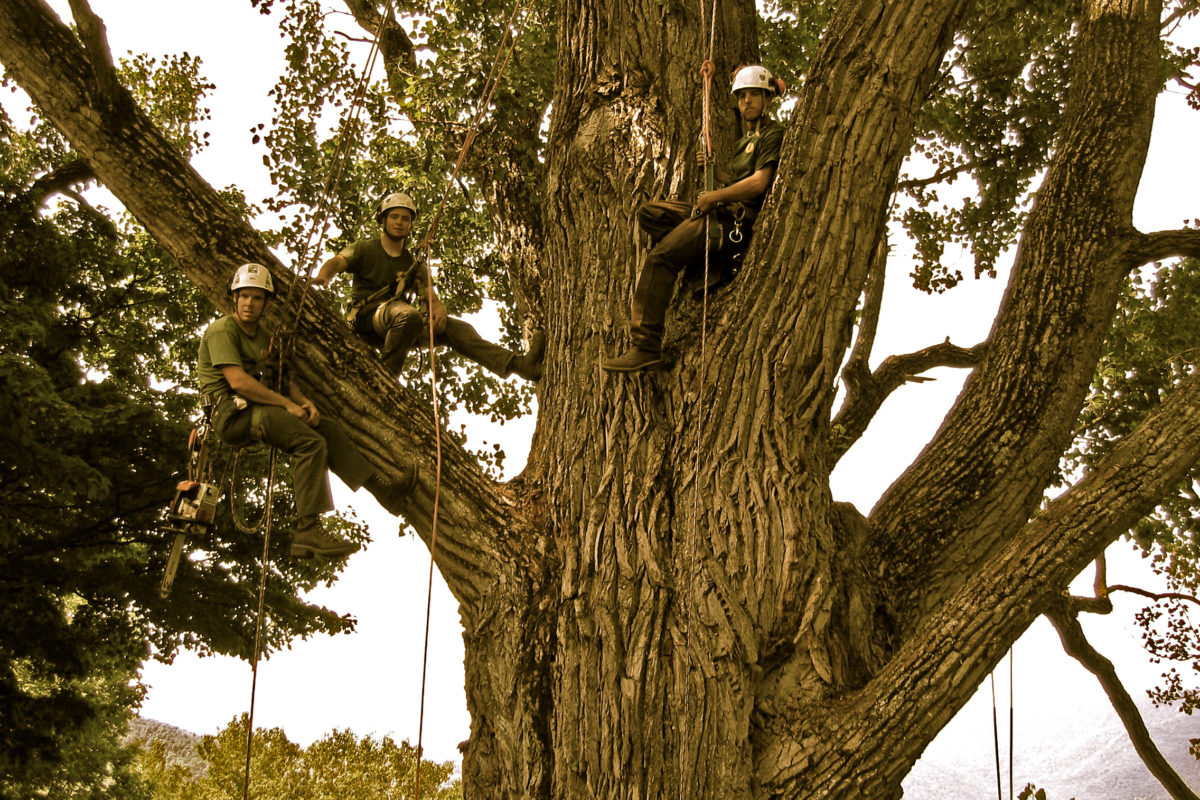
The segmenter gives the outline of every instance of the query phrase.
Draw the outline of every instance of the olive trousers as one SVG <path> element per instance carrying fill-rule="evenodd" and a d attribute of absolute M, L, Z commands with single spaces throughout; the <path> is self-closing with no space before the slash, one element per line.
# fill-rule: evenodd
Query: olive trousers
<path fill-rule="evenodd" d="M 667 308 L 672 296 L 676 279 L 681 271 L 692 278 L 703 269 L 706 247 L 710 232 L 705 216 L 692 216 L 693 204 L 676 201 L 654 201 L 641 204 L 637 212 L 639 226 L 650 236 L 651 248 L 640 273 L 633 297 L 631 316 L 631 331 L 633 343 L 637 349 L 656 354 L 660 352 Z M 734 214 L 730 208 L 724 206 L 717 208 L 714 222 L 727 232 L 735 228 Z M 748 208 L 740 222 L 743 243 L 748 240 L 756 211 Z M 728 259 L 715 248 L 709 249 L 710 271 L 723 269 Z M 720 250 L 733 250 L 725 235 L 720 238 Z"/>
<path fill-rule="evenodd" d="M 420 342 L 428 342 L 428 321 L 417 307 L 397 298 L 383 303 L 365 306 L 355 317 L 354 327 L 356 332 L 381 351 L 381 357 L 391 373 L 400 376 L 409 351 Z M 508 376 L 510 363 L 516 353 L 483 339 L 470 324 L 457 318 L 448 317 L 444 331 L 435 335 L 435 345 L 446 345 L 470 360 L 501 376 Z"/>
<path fill-rule="evenodd" d="M 274 447 L 292 457 L 296 509 L 299 516 L 317 515 L 334 509 L 327 472 L 331 469 L 351 490 L 358 490 L 375 471 L 335 421 L 323 418 L 315 428 L 278 406 L 250 404 L 244 410 L 228 415 L 220 415 L 215 430 L 223 442 L 236 447 L 258 442 Z M 232 396 L 222 401 L 232 403 Z"/>

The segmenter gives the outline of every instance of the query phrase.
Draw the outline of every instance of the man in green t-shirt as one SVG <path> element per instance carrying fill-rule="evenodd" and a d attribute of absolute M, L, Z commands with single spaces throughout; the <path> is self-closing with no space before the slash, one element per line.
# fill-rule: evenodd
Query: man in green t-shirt
<path fill-rule="evenodd" d="M 274 291 L 273 281 L 267 268 L 258 264 L 246 264 L 238 268 L 230 285 L 235 313 L 212 322 L 205 331 L 199 349 L 197 377 L 202 398 L 213 404 L 212 427 L 223 442 L 236 447 L 260 441 L 291 455 L 298 523 L 289 554 L 298 557 L 324 556 L 339 557 L 353 553 L 358 546 L 325 533 L 320 515 L 334 509 L 327 472 L 331 468 L 353 491 L 364 485 L 390 513 L 396 514 L 416 483 L 418 470 L 410 466 L 396 482 L 383 477 L 368 463 L 335 421 L 324 419 L 313 403 L 293 384 L 275 392 L 264 375 L 269 365 L 271 335 L 259 322 Z"/>
<path fill-rule="evenodd" d="M 740 68 L 733 76 L 732 93 L 736 98 L 744 136 L 737 142 L 729 173 L 716 167 L 716 178 L 726 186 L 701 193 L 694 204 L 672 201 L 656 201 L 642 204 L 637 211 L 640 225 L 650 236 L 652 246 L 638 280 L 632 304 L 631 327 L 633 347 L 620 356 L 603 360 L 602 367 L 611 372 L 636 372 L 662 363 L 661 344 L 666 314 L 678 273 L 702 267 L 709 238 L 706 216 L 715 215 L 711 222 L 730 234 L 737 230 L 738 240 L 723 235 L 721 250 L 745 249 L 755 220 L 775 176 L 784 130 L 782 125 L 767 116 L 771 101 L 783 91 L 783 84 L 764 67 L 755 65 Z M 710 256 L 727 263 L 732 254 L 708 247 Z M 703 151 L 698 160 L 704 163 Z"/>
<path fill-rule="evenodd" d="M 468 322 L 448 316 L 446 308 L 430 285 L 428 269 L 424 263 L 414 269 L 414 259 L 406 246 L 417 211 L 410 195 L 397 191 L 383 198 L 376 218 L 380 225 L 380 237 L 356 241 L 327 261 L 313 280 L 313 285 L 326 286 L 339 274 L 347 272 L 353 276 L 352 301 L 349 318 L 354 331 L 380 350 L 385 365 L 395 376 L 401 374 L 407 354 L 417 342 L 428 340 L 428 323 L 421 311 L 402 297 L 413 288 L 418 300 L 425 303 L 433 324 L 436 345 L 448 345 L 458 353 L 503 377 L 514 373 L 530 381 L 540 380 L 545 339 L 541 332 L 534 333 L 527 354 L 518 354 L 483 339 Z"/>

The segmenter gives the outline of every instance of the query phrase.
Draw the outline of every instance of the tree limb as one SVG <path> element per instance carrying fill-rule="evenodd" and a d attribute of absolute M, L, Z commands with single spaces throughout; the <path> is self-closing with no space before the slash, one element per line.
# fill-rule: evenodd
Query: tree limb
<path fill-rule="evenodd" d="M 1164 231 L 1141 235 L 1127 248 L 1121 261 L 1124 271 L 1128 271 L 1153 262 L 1172 257 L 1185 257 L 1200 258 L 1200 229 L 1192 228 Z"/>
<path fill-rule="evenodd" d="M 897 581 L 897 605 L 908 615 L 927 613 L 955 591 L 958 583 L 1036 514 L 1064 449 L 1068 446 L 1116 307 L 1131 249 L 1132 213 L 1150 137 L 1160 80 L 1158 45 L 1159 8 L 1152 2 L 1111 4 L 1089 1 L 1079 33 L 1059 142 L 1022 236 L 1009 286 L 989 338 L 989 346 L 937 434 L 871 511 L 886 575 Z M 1140 44 L 1117 57 L 1117 42 Z"/>
<path fill-rule="evenodd" d="M 230 309 L 226 288 L 229 274 L 237 263 L 258 262 L 270 266 L 281 301 L 270 305 L 268 324 L 277 329 L 294 326 L 294 375 L 306 394 L 343 423 L 349 436 L 373 465 L 388 473 L 407 463 L 420 464 L 422 479 L 403 516 L 429 542 L 433 504 L 434 442 L 428 406 L 386 374 L 377 357 L 348 330 L 324 297 L 309 295 L 302 312 L 289 304 L 299 279 L 282 265 L 260 237 L 193 169 L 180 152 L 160 133 L 123 88 L 120 102 L 128 104 L 128 114 L 98 115 L 91 111 L 87 71 L 78 66 L 87 60 L 77 40 L 41 0 L 0 0 L 0 61 L 103 182 L 172 257 L 178 266 L 220 309 Z M 468 453 L 448 442 L 444 444 L 437 564 L 453 593 L 466 605 L 487 595 L 502 563 L 518 564 L 517 570 L 528 570 L 537 546 L 535 532 L 508 492 L 486 476 Z"/>
<path fill-rule="evenodd" d="M 888 247 L 886 237 L 881 237 L 876 249 L 873 261 L 874 266 L 867 278 L 862 307 L 855 343 L 847 362 L 847 370 L 861 371 L 866 369 L 875 341 L 885 288 Z"/>
<path fill-rule="evenodd" d="M 1108 592 L 1124 592 L 1134 594 L 1148 598 L 1152 600 L 1175 600 L 1200 605 L 1200 598 L 1184 593 L 1171 592 L 1157 593 L 1142 589 L 1138 587 L 1118 584 L 1106 587 Z"/>
<path fill-rule="evenodd" d="M 106 28 L 102 19 L 93 12 L 86 0 L 68 0 L 74 18 L 81 38 L 89 55 L 89 63 L 100 95 L 110 108 L 116 107 L 123 94 L 107 40 Z"/>
<path fill-rule="evenodd" d="M 890 394 L 905 383 L 931 380 L 918 375 L 935 367 L 973 368 L 979 362 L 988 347 L 986 342 L 970 348 L 956 346 L 947 341 L 912 353 L 888 357 L 873 374 L 867 372 L 863 362 L 848 362 L 842 376 L 847 388 L 846 399 L 833 421 L 834 435 L 832 449 L 835 459 L 841 457 L 863 434 L 877 411 Z"/>
<path fill-rule="evenodd" d="M 370 0 L 344 0 L 359 26 L 376 37 L 379 43 L 379 49 L 386 63 L 401 65 L 411 70 L 417 67 L 414 44 L 393 16 L 386 19 L 380 14 L 375 3 Z"/>
<path fill-rule="evenodd" d="M 887 662 L 858 693 L 841 698 L 839 708 L 846 712 L 832 716 L 818 735 L 793 740 L 787 730 L 771 729 L 779 740 L 756 755 L 766 775 L 787 768 L 776 765 L 803 764 L 821 740 L 854 741 L 859 753 L 888 752 L 892 769 L 897 757 L 916 760 L 923 746 L 910 735 L 923 724 L 939 728 L 963 707 L 980 683 L 1037 616 L 1064 602 L 1060 591 L 1110 544 L 1153 508 L 1162 492 L 1172 489 L 1200 455 L 1200 427 L 1194 424 L 1196 409 L 1200 407 L 1200 376 L 1192 376 L 1081 481 L 1046 505 L 1018 533 L 987 554 L 945 602 L 919 620 Z M 767 707 L 773 698 L 764 698 L 761 705 Z M 874 763 L 860 763 L 864 770 Z"/>
<path fill-rule="evenodd" d="M 1087 639 L 1077 617 L 1064 603 L 1046 611 L 1045 615 L 1058 631 L 1064 650 L 1097 678 L 1122 722 L 1137 753 L 1151 773 L 1159 781 L 1174 800 L 1200 800 L 1171 766 L 1156 746 L 1135 703 L 1121 682 L 1111 661 L 1094 649 Z"/>
<path fill-rule="evenodd" d="M 63 193 L 75 185 L 96 180 L 95 172 L 87 162 L 82 159 L 77 158 L 69 161 L 50 172 L 38 178 L 31 184 L 28 195 L 33 204 L 38 207 L 42 206 L 50 196 Z"/>

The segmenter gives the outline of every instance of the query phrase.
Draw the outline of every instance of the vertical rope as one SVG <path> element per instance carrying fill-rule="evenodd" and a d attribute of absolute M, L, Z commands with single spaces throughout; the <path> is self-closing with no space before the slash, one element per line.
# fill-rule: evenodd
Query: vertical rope
<path fill-rule="evenodd" d="M 1010 646 L 1009 656 L 1010 664 L 1009 676 L 1010 680 L 1009 728 L 1009 800 L 1013 800 L 1014 794 L 1013 760 L 1014 734 L 1014 685 L 1013 678 L 1014 670 L 1013 666 L 1014 656 L 1014 648 Z"/>
<path fill-rule="evenodd" d="M 687 562 L 685 570 L 686 589 L 685 598 L 685 637 L 686 667 L 684 675 L 684 709 L 681 738 L 679 793 L 680 800 L 688 798 L 688 757 L 692 749 L 691 708 L 691 675 L 692 657 L 691 634 L 695 584 L 696 540 L 700 523 L 699 496 L 701 462 L 700 445 L 704 407 L 704 391 L 707 374 L 707 325 L 712 213 L 707 213 L 705 217 L 700 360 L 697 391 L 697 421 L 693 463 L 693 485 L 692 524 L 689 529 Z M 702 116 L 701 137 L 704 149 L 705 191 L 712 191 L 714 187 L 714 171 L 713 150 L 710 125 L 712 77 L 716 70 L 713 61 L 717 0 L 713 0 L 709 42 L 708 59 L 702 63 L 700 72 L 703 80 L 701 111 Z M 704 19 L 704 0 L 700 1 L 700 21 Z"/>
<path fill-rule="evenodd" d="M 1000 752 L 997 709 L 995 689 L 994 671 L 990 676 L 992 702 L 993 722 L 994 744 L 996 775 L 997 795 L 998 800 L 1003 800 L 1002 789 L 1002 781 L 1000 761 Z"/>
<path fill-rule="evenodd" d="M 270 454 L 270 463 L 265 513 L 263 525 L 264 529 L 254 644 L 252 656 L 252 680 L 247 732 L 243 800 L 248 800 L 249 792 L 258 670 L 263 629 L 265 601 L 265 590 L 270 540 L 270 527 L 276 467 L 278 451 L 272 447 Z"/>
<path fill-rule="evenodd" d="M 420 768 L 423 760 L 423 728 L 427 679 L 429 635 L 431 623 L 432 588 L 435 564 L 443 459 L 442 436 L 436 364 L 436 334 L 431 310 L 434 288 L 434 278 L 429 259 L 430 245 L 447 202 L 450 189 L 464 164 L 501 77 L 511 58 L 517 43 L 524 31 L 529 15 L 525 13 L 518 31 L 513 34 L 513 25 L 519 13 L 527 8 L 518 2 L 514 7 L 506 25 L 500 45 L 485 83 L 472 124 L 465 137 L 451 175 L 447 181 L 433 218 L 418 248 L 417 258 L 424 261 L 427 270 L 426 293 L 429 362 L 436 461 L 434 495 L 430 539 L 430 560 L 428 573 L 417 745 L 414 777 L 413 800 L 420 800 L 421 794 Z"/>

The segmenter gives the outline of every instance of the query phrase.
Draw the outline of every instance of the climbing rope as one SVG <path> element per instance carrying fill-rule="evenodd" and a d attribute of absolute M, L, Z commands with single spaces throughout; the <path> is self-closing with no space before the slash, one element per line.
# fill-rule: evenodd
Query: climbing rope
<path fill-rule="evenodd" d="M 442 432 L 440 422 L 440 403 L 436 365 L 436 339 L 432 311 L 432 302 L 435 286 L 429 255 L 431 243 L 448 200 L 450 188 L 456 180 L 479 130 L 494 93 L 528 21 L 528 13 L 524 14 L 517 32 L 513 34 L 513 25 L 519 12 L 527 11 L 528 7 L 518 3 L 507 21 L 503 36 L 482 91 L 475 114 L 466 134 L 451 175 L 446 182 L 434 215 L 418 248 L 416 264 L 424 263 L 426 267 L 426 303 L 428 330 L 429 367 L 432 401 L 432 413 L 435 444 L 435 468 L 434 499 L 431 519 L 429 571 L 428 575 L 419 708 L 418 732 L 414 776 L 413 800 L 421 800 L 420 768 L 423 758 L 423 731 L 428 663 L 429 638 L 431 622 L 432 591 L 436 553 L 443 461 Z"/>
<path fill-rule="evenodd" d="M 691 668 L 692 664 L 691 633 L 692 621 L 696 541 L 699 527 L 699 494 L 701 459 L 700 439 L 704 405 L 704 387 L 707 371 L 706 348 L 712 217 L 715 211 L 705 213 L 704 256 L 704 270 L 702 280 L 700 363 L 697 388 L 697 425 L 693 464 L 693 484 L 692 525 L 689 530 L 688 561 L 685 572 L 687 583 L 685 623 L 685 647 L 687 668 L 684 678 L 685 689 L 683 722 L 681 736 L 679 795 L 681 800 L 689 796 L 687 774 L 687 757 L 691 747 L 691 727 L 689 723 L 691 711 Z M 708 57 L 699 68 L 703 84 L 701 108 L 702 119 L 701 134 L 704 150 L 705 192 L 714 190 L 715 164 L 711 133 L 711 97 L 712 79 L 715 72 L 714 53 L 717 0 L 713 0 L 709 39 Z M 700 20 L 704 19 L 704 0 L 700 1 Z"/>
<path fill-rule="evenodd" d="M 240 532 L 252 535 L 263 531 L 269 520 L 269 514 L 265 512 L 263 516 L 256 525 L 247 524 L 239 512 L 234 489 L 237 483 L 238 469 L 242 448 L 235 448 L 226 471 L 229 475 L 229 499 L 231 518 L 235 526 Z M 272 459 L 274 456 L 274 449 L 272 449 Z M 226 480 L 223 473 L 222 481 Z"/>
<path fill-rule="evenodd" d="M 1009 655 L 1009 726 L 1008 751 L 1009 800 L 1014 796 L 1013 760 L 1014 736 L 1014 650 L 1010 646 Z M 992 699 L 993 726 L 997 788 L 998 800 L 1003 800 L 1002 793 L 1002 781 L 997 703 L 995 688 L 995 676 L 993 671 L 990 676 Z"/>
<path fill-rule="evenodd" d="M 1009 767 L 1009 800 L 1014 797 L 1013 760 L 1014 734 L 1014 684 L 1013 677 L 1014 669 L 1013 665 L 1014 659 L 1014 649 L 1010 645 L 1009 656 L 1010 667 L 1009 674 L 1010 681 L 1009 690 Z"/>
<path fill-rule="evenodd" d="M 1003 800 L 1002 789 L 1002 780 L 1000 758 L 1000 751 L 998 721 L 996 696 L 995 687 L 995 677 L 993 672 L 990 676 L 991 695 L 992 699 L 993 732 L 996 774 L 997 796 L 998 800 Z"/>
<path fill-rule="evenodd" d="M 289 341 L 299 323 L 311 286 L 313 267 L 301 271 L 300 266 L 306 264 L 310 253 L 320 253 L 324 245 L 328 227 L 327 223 L 332 209 L 334 190 L 344 171 L 349 156 L 351 139 L 350 132 L 355 130 L 364 105 L 367 89 L 378 57 L 380 37 L 378 33 L 370 42 L 367 59 L 351 99 L 349 121 L 339 133 L 336 147 L 331 157 L 329 171 L 318 199 L 317 208 L 304 245 L 296 259 L 298 280 L 289 289 L 288 302 L 294 309 L 291 325 L 283 328 L 284 342 Z M 394 0 L 386 0 L 376 26 L 376 31 L 381 33 L 392 12 Z M 298 282 L 301 286 L 299 303 L 291 304 Z"/>
<path fill-rule="evenodd" d="M 277 460 L 277 448 L 271 448 L 266 503 L 262 525 L 264 531 L 258 592 L 258 600 L 254 644 L 252 656 L 252 683 L 248 719 L 243 800 L 248 800 L 251 771 L 251 763 L 258 670 L 263 630 L 266 582 L 270 540 L 270 527 Z"/>
<path fill-rule="evenodd" d="M 293 282 L 283 303 L 293 311 L 290 323 L 285 323 L 271 342 L 279 363 L 276 391 L 283 391 L 283 365 L 289 355 L 291 340 L 299 323 L 311 284 L 311 268 L 301 271 L 300 266 L 305 263 L 310 252 L 320 252 L 325 240 L 328 218 L 331 212 L 333 191 L 343 173 L 350 149 L 350 138 L 346 133 L 356 128 L 379 49 L 379 36 L 372 39 L 366 64 L 356 86 L 351 103 L 350 120 L 339 135 L 337 145 L 331 158 L 330 169 L 319 198 L 316 211 L 304 245 L 296 261 L 297 280 Z M 230 471 L 230 500 L 231 516 L 238 530 L 248 534 L 263 533 L 263 538 L 254 643 L 251 663 L 252 675 L 246 746 L 243 799 L 249 799 L 259 659 L 261 655 L 265 613 L 265 594 L 271 533 L 272 510 L 278 455 L 277 448 L 271 447 L 265 511 L 258 525 L 250 526 L 243 521 L 238 513 L 232 490 L 240 451 L 234 454 Z M 377 30 L 381 30 L 392 9 L 393 0 L 388 0 L 381 12 Z M 300 297 L 298 303 L 293 301 L 299 283 Z"/>

